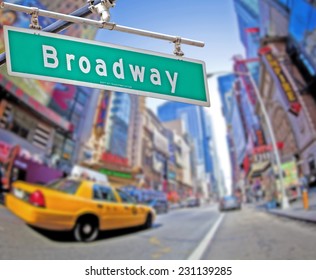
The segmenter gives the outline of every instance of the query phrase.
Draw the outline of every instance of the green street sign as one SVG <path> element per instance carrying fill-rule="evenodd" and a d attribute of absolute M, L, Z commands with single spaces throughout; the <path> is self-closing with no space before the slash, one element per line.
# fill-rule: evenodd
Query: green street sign
<path fill-rule="evenodd" d="M 151 97 L 183 102 L 205 106 L 210 106 L 205 67 L 205 63 L 201 61 L 143 50 L 109 44 L 28 29 L 5 26 L 4 31 L 7 65 L 7 70 L 9 75 L 66 83 L 129 93 Z"/>

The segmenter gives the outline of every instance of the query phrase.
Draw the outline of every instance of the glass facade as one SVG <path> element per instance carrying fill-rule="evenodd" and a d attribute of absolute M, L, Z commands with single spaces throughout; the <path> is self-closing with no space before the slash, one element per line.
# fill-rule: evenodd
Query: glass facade
<path fill-rule="evenodd" d="M 206 160 L 209 163 L 209 159 L 205 159 L 211 156 L 210 155 L 208 145 L 208 141 L 209 141 L 206 130 L 205 115 L 204 109 L 194 105 L 177 102 L 167 102 L 162 105 L 158 107 L 158 117 L 161 122 L 166 122 L 178 119 L 183 119 L 186 129 L 192 141 L 194 147 L 196 158 L 196 163 L 201 166 L 203 166 L 204 172 L 208 172 L 205 170 L 206 166 Z M 207 164 L 207 169 L 210 169 L 212 164 Z"/>
<path fill-rule="evenodd" d="M 110 127 L 108 131 L 110 132 L 109 139 L 109 146 L 107 147 L 107 151 L 114 155 L 118 156 L 122 158 L 127 158 L 128 156 L 127 152 L 128 146 L 128 134 L 130 121 L 131 107 L 131 100 L 130 95 L 123 93 L 119 92 L 115 92 L 112 97 L 112 101 L 111 112 L 109 123 Z"/>
<path fill-rule="evenodd" d="M 288 10 L 290 10 L 292 6 L 292 2 L 293 3 L 298 0 L 276 0 L 276 2 L 277 2 L 282 5 L 282 6 Z"/>
<path fill-rule="evenodd" d="M 245 48 L 247 57 L 249 58 L 257 56 L 257 52 L 259 45 L 259 35 L 260 33 L 258 27 L 260 26 L 259 19 L 259 5 L 258 0 L 234 0 L 238 23 L 240 39 L 243 44 Z"/>
<path fill-rule="evenodd" d="M 240 0 L 241 3 L 247 8 L 249 12 L 253 14 L 253 15 L 258 17 L 259 13 L 259 9 L 258 0 Z"/>
<path fill-rule="evenodd" d="M 240 77 L 240 82 L 239 91 L 240 95 L 238 100 L 239 100 L 240 111 L 241 115 L 244 125 L 244 129 L 246 133 L 246 137 L 250 135 L 252 143 L 257 146 L 263 145 L 265 143 L 260 123 L 259 118 L 256 114 L 254 109 L 257 102 L 257 97 L 255 91 L 255 87 L 259 88 L 259 73 L 260 65 L 257 60 L 240 60 L 235 62 L 234 69 L 239 72 L 246 73 L 250 73 L 252 76 L 256 85 L 253 85 L 249 77 L 245 75 Z"/>
<path fill-rule="evenodd" d="M 232 135 L 235 149 L 236 157 L 237 155 L 238 164 L 241 164 L 245 155 L 246 147 L 246 141 L 245 132 L 242 119 L 236 98 L 233 98 L 233 102 L 232 107 L 233 105 L 231 121 L 232 127 Z"/>
<path fill-rule="evenodd" d="M 229 119 L 229 117 L 230 113 L 231 115 L 232 95 L 232 91 L 233 85 L 237 77 L 233 74 L 228 74 L 230 75 L 220 76 L 218 79 L 218 87 L 221 99 L 222 106 L 222 111 L 224 116 L 226 120 L 227 123 Z"/>
<path fill-rule="evenodd" d="M 296 43 L 299 47 L 302 53 L 301 55 L 301 59 L 304 64 L 308 68 L 312 75 L 315 75 L 316 63 L 316 6 L 305 0 L 296 0 L 292 2 L 292 6 L 290 16 L 289 32 L 291 37 Z"/>

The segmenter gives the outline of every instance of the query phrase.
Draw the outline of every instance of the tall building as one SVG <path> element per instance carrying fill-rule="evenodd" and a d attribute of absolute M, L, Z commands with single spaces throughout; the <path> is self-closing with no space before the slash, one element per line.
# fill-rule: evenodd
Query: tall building
<path fill-rule="evenodd" d="M 194 147 L 195 155 L 195 164 L 197 184 L 200 191 L 206 198 L 209 194 L 209 192 L 211 181 L 211 174 L 214 171 L 209 171 L 212 167 L 210 163 L 210 152 L 209 150 L 207 126 L 209 126 L 206 120 L 204 109 L 200 107 L 189 104 L 182 103 L 176 102 L 167 102 L 158 107 L 158 117 L 162 122 L 166 122 L 178 119 L 182 119 L 184 121 L 186 129 L 192 141 Z"/>
<path fill-rule="evenodd" d="M 257 48 L 259 59 L 260 74 L 257 80 L 258 86 L 270 119 L 278 146 L 281 160 L 284 164 L 295 161 L 298 170 L 312 178 L 316 178 L 315 151 L 315 138 L 316 119 L 315 110 L 316 100 L 313 94 L 316 90 L 315 53 L 316 8 L 314 1 L 270 0 L 248 1 L 236 0 L 235 5 L 240 30 L 241 40 L 245 46 L 248 59 L 251 52 Z M 255 105 L 256 113 L 259 117 L 259 122 L 261 126 L 261 130 L 258 136 L 265 135 L 261 142 L 265 144 L 252 147 L 253 152 L 252 159 L 262 158 L 266 155 L 266 161 L 271 160 L 271 153 L 264 152 L 271 150 L 271 142 L 265 122 L 260 121 L 263 117 L 259 106 Z M 253 48 L 249 49 L 244 31 L 250 28 L 258 28 L 260 36 L 260 45 L 253 44 Z M 243 163 L 251 169 L 250 174 L 260 174 L 255 169 L 254 162 L 247 160 Z M 252 10 L 249 4 L 259 5 L 258 11 Z M 240 71 L 240 66 L 235 63 L 234 70 Z M 291 183 L 284 186 L 291 189 Z M 249 97 L 251 102 L 251 93 Z"/>
<path fill-rule="evenodd" d="M 299 170 L 313 178 L 316 174 L 315 159 L 316 153 L 315 140 L 314 140 L 316 124 L 315 106 L 316 106 L 315 98 L 313 94 L 316 88 L 316 76 L 313 50 L 315 45 L 315 40 L 311 40 L 316 30 L 315 17 L 316 19 L 316 8 L 313 3 L 306 1 L 265 1 L 261 0 L 261 4 L 264 14 L 261 18 L 262 25 L 266 27 L 262 29 L 263 42 L 264 44 L 260 50 L 261 56 L 261 74 L 262 95 L 266 104 L 268 111 L 277 140 L 283 143 L 283 148 L 281 152 L 281 158 L 284 163 L 296 157 Z M 269 24 L 264 22 L 268 19 Z"/>
<path fill-rule="evenodd" d="M 144 187 L 147 188 L 164 191 L 164 192 L 175 191 L 177 190 L 176 179 L 176 164 L 180 162 L 176 162 L 176 147 L 173 146 L 174 168 L 172 169 L 168 164 L 170 153 L 169 151 L 170 147 L 168 138 L 169 138 L 162 124 L 150 109 L 146 109 L 144 113 L 143 136 L 142 140 L 143 142 L 141 154 L 142 154 L 143 158 Z M 172 178 L 169 178 L 167 186 L 166 180 L 172 173 Z"/>
<path fill-rule="evenodd" d="M 8 150 L 15 145 L 20 145 L 24 161 L 17 166 L 21 179 L 36 181 L 36 175 L 40 176 L 36 170 L 31 168 L 25 168 L 27 165 L 26 161 L 36 161 L 47 168 L 47 174 L 59 174 L 70 172 L 72 165 L 78 161 L 79 150 L 83 147 L 87 131 L 92 122 L 91 112 L 85 108 L 95 111 L 97 100 L 94 94 L 95 90 L 93 89 L 69 85 L 9 76 L 4 65 L 0 70 L 0 88 L 1 92 L 0 99 L 0 144 Z M 33 6 L 43 9 L 53 10 L 68 13 L 84 5 L 86 1 L 62 1 L 16 0 L 10 2 L 27 6 Z M 1 24 L 20 26 L 28 28 L 30 21 L 30 16 L 24 13 L 0 9 Z M 95 28 L 81 26 L 76 24 L 62 32 L 68 35 L 93 39 L 96 32 Z M 39 24 L 44 27 L 55 21 L 45 17 L 39 17 Z M 0 50 L 3 50 L 3 40 L 0 40 Z M 48 175 L 46 181 L 52 178 Z"/>
<path fill-rule="evenodd" d="M 227 124 L 228 123 L 230 114 L 231 114 L 232 105 L 233 91 L 233 86 L 236 79 L 236 76 L 233 74 L 228 74 L 226 75 L 220 76 L 217 78 L 218 84 L 218 90 L 220 94 L 222 109 L 223 116 L 224 116 Z"/>
<path fill-rule="evenodd" d="M 185 128 L 184 123 L 182 119 L 178 119 L 173 121 L 168 122 L 164 122 L 163 125 L 167 130 L 165 132 L 169 142 L 169 151 L 168 170 L 167 175 L 168 182 L 172 181 L 176 178 L 178 178 L 177 182 L 175 182 L 177 185 L 177 189 L 179 193 L 182 197 L 188 196 L 193 194 L 193 181 L 191 153 L 192 148 L 189 137 Z M 174 173 L 174 169 L 178 175 Z"/>
<path fill-rule="evenodd" d="M 138 184 L 137 175 L 143 173 L 142 151 L 143 143 L 143 128 L 145 109 L 145 103 L 144 98 L 119 92 L 101 91 L 99 94 L 97 109 L 94 113 L 94 122 L 90 129 L 89 139 L 85 144 L 82 150 L 81 163 L 107 175 L 110 181 L 113 185 L 118 186 L 133 184 Z"/>
<path fill-rule="evenodd" d="M 235 147 L 235 143 L 233 135 L 232 124 L 233 108 L 235 107 L 236 99 L 234 90 L 234 86 L 236 78 L 234 74 L 227 74 L 229 75 L 218 76 L 218 90 L 220 95 L 222 107 L 222 112 L 226 122 L 227 128 L 227 142 L 229 153 L 231 165 L 232 179 L 233 183 L 237 181 L 237 175 L 238 165 L 236 151 Z M 241 120 L 239 118 L 234 120 L 239 122 L 236 128 L 242 128 Z"/>
<path fill-rule="evenodd" d="M 233 184 L 234 188 L 240 188 L 245 185 L 244 178 L 250 171 L 250 165 L 246 164 L 252 156 L 252 151 L 254 147 L 265 145 L 265 139 L 260 120 L 255 111 L 255 107 L 257 103 L 257 99 L 255 91 L 257 86 L 259 64 L 257 58 L 248 59 L 244 59 L 240 56 L 234 56 L 234 72 L 241 74 L 223 76 L 218 79 L 220 96 L 221 96 L 223 107 L 223 113 L 225 117 L 228 128 L 228 140 L 232 170 Z M 249 74 L 254 77 L 255 84 L 252 84 Z"/>
<path fill-rule="evenodd" d="M 238 20 L 239 26 L 240 37 L 246 51 L 246 59 L 238 55 L 234 57 L 233 71 L 237 73 L 234 92 L 239 110 L 244 133 L 245 145 L 245 150 L 242 158 L 240 158 L 240 153 L 237 153 L 235 158 L 232 154 L 231 158 L 236 165 L 233 169 L 234 173 L 235 185 L 242 189 L 250 185 L 253 179 L 257 180 L 270 164 L 270 158 L 264 154 L 258 156 L 259 151 L 263 151 L 266 146 L 267 142 L 265 134 L 266 130 L 262 121 L 263 117 L 258 115 L 259 105 L 257 99 L 257 93 L 260 87 L 259 81 L 260 79 L 260 61 L 258 57 L 258 53 L 260 46 L 260 34 L 262 27 L 261 23 L 262 5 L 261 1 L 251 1 L 235 0 L 235 8 Z M 232 138 L 229 142 L 234 145 L 234 151 L 238 150 L 239 142 L 231 142 Z M 249 79 L 251 74 L 253 79 Z"/>
<path fill-rule="evenodd" d="M 246 52 L 246 57 L 249 58 L 257 57 L 257 52 L 260 45 L 260 41 L 259 18 L 259 7 L 258 0 L 234 0 L 235 8 L 238 22 L 240 39 L 245 48 Z"/>

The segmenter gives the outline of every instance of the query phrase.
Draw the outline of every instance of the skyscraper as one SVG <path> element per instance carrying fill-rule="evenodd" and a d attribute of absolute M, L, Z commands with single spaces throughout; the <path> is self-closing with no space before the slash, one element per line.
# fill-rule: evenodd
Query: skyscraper
<path fill-rule="evenodd" d="M 207 116 L 203 108 L 194 105 L 176 102 L 167 102 L 158 107 L 158 117 L 162 122 L 166 122 L 178 119 L 183 119 L 187 132 L 192 140 L 195 152 L 196 173 L 196 177 L 199 182 L 200 186 L 205 194 L 209 193 L 210 184 L 212 184 L 212 179 L 211 174 L 214 174 L 212 161 L 209 148 L 210 134 L 211 130 L 209 121 Z M 208 181 L 208 185 L 204 183 Z"/>
<path fill-rule="evenodd" d="M 238 22 L 240 39 L 245 48 L 246 52 L 246 57 L 249 58 L 256 57 L 258 49 L 260 44 L 259 15 L 259 7 L 258 0 L 234 0 L 235 8 Z"/>

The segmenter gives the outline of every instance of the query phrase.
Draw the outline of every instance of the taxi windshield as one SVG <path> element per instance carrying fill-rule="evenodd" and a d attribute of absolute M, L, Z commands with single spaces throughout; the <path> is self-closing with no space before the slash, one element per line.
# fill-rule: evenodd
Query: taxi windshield
<path fill-rule="evenodd" d="M 66 193 L 71 194 L 75 194 L 80 184 L 80 181 L 73 180 L 67 179 L 61 179 L 53 181 L 52 182 L 46 185 L 46 187 Z"/>

